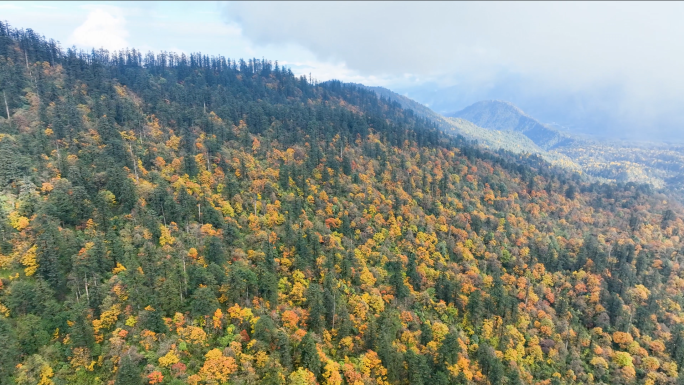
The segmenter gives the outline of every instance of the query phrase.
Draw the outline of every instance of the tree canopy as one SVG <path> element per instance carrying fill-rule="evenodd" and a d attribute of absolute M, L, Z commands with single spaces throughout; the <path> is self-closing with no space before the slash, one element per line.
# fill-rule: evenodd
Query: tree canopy
<path fill-rule="evenodd" d="M 367 90 L 333 81 L 319 84 L 265 59 L 236 60 L 192 54 L 64 50 L 30 30 L 16 30 L 0 22 L 0 88 L 6 113 L 0 122 L 0 384 L 485 384 L 676 383 L 684 360 L 684 270 L 681 265 L 683 224 L 682 206 L 645 185 L 594 183 L 533 156 L 491 152 L 439 131 L 434 124 Z"/>

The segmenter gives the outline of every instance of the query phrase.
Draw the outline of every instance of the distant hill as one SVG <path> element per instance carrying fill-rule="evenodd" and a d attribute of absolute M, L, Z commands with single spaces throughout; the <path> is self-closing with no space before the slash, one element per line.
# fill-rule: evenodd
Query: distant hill
<path fill-rule="evenodd" d="M 426 106 L 409 98 L 382 87 L 370 87 L 359 84 L 354 85 L 374 91 L 378 96 L 399 103 L 403 109 L 411 110 L 416 114 L 424 118 L 429 119 L 436 123 L 440 129 L 448 133 L 459 134 L 468 139 L 477 141 L 485 147 L 492 149 L 504 149 L 516 153 L 526 153 L 541 154 L 545 152 L 532 141 L 523 134 L 515 133 L 508 131 L 500 131 L 483 128 L 469 121 L 462 119 L 445 117 Z"/>
<path fill-rule="evenodd" d="M 372 87 L 357 83 L 348 83 L 359 87 L 374 91 L 378 96 L 389 100 L 398 102 L 402 108 L 411 110 L 419 116 L 433 120 L 444 128 L 444 124 L 448 124 L 442 115 L 434 111 L 428 107 L 407 97 L 383 87 Z"/>
<path fill-rule="evenodd" d="M 517 107 L 509 102 L 496 100 L 483 101 L 478 102 L 460 111 L 448 115 L 446 116 L 465 119 L 481 127 L 503 131 L 513 131 L 520 132 L 529 138 L 536 144 L 542 148 L 548 150 L 563 145 L 567 145 L 574 140 L 566 135 L 556 130 L 541 123 L 535 119 L 529 116 Z"/>
<path fill-rule="evenodd" d="M 483 147 L 494 150 L 504 150 L 520 154 L 537 154 L 551 163 L 575 170 L 580 170 L 579 166 L 575 164 L 566 155 L 548 152 L 527 135 L 528 131 L 520 131 L 507 128 L 502 129 L 482 126 L 466 118 L 446 117 L 432 110 L 428 107 L 407 97 L 382 87 L 371 87 L 360 84 L 353 84 L 373 91 L 380 97 L 399 103 L 402 108 L 411 110 L 416 114 L 424 118 L 432 120 L 442 130 L 448 133 L 460 135 L 470 140 L 476 141 Z M 525 114 L 510 103 L 503 102 L 509 105 L 523 115 Z M 556 138 L 550 137 L 546 144 Z"/>
<path fill-rule="evenodd" d="M 503 150 L 518 154 L 536 154 L 552 164 L 583 173 L 600 181 L 647 183 L 658 188 L 667 187 L 674 190 L 684 191 L 684 159 L 681 148 L 667 144 L 652 144 L 605 141 L 595 138 L 576 136 L 572 137 L 542 123 L 525 113 L 510 102 L 494 100 L 478 102 L 460 111 L 445 117 L 426 106 L 409 98 L 382 87 L 370 87 L 359 84 L 354 84 L 359 87 L 374 91 L 380 97 L 399 103 L 402 108 L 412 110 L 415 114 L 432 121 L 444 132 L 462 136 L 477 143 L 481 146 L 493 150 Z"/>

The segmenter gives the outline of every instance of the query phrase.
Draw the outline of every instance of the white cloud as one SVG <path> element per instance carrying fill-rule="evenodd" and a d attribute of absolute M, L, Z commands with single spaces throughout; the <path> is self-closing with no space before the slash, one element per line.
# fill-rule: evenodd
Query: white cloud
<path fill-rule="evenodd" d="M 314 80 L 323 81 L 335 79 L 347 82 L 361 83 L 366 85 L 375 86 L 386 86 L 392 83 L 395 79 L 384 76 L 366 75 L 361 75 L 358 71 L 348 68 L 345 63 L 334 63 L 311 60 L 295 61 L 281 60 L 279 64 L 291 69 L 296 76 L 305 76 L 308 78 L 310 74 Z"/>
<path fill-rule="evenodd" d="M 9 3 L 3 3 L 5 4 L 0 4 L 0 9 L 5 10 L 22 10 L 23 8 L 15 4 Z"/>
<path fill-rule="evenodd" d="M 586 100 L 602 102 L 602 89 L 620 90 L 602 108 L 609 110 L 621 124 L 638 124 L 643 129 L 677 115 L 680 132 L 684 126 L 684 116 L 676 106 L 684 103 L 684 74 L 681 70 L 684 60 L 684 3 L 590 2 L 309 2 L 232 2 L 225 5 L 224 16 L 228 22 L 238 24 L 244 36 L 259 46 L 299 45 L 312 53 L 317 60 L 338 65 L 361 76 L 392 77 L 399 83 L 408 83 L 405 79 L 431 81 L 442 87 L 467 83 L 475 88 L 497 88 L 504 79 L 524 79 L 524 94 L 550 95 L 559 92 L 592 96 Z"/>
<path fill-rule="evenodd" d="M 243 35 L 261 45 L 295 43 L 304 46 L 323 60 L 345 62 L 349 68 L 372 74 L 392 73 L 444 74 L 458 72 L 494 75 L 502 69 L 528 73 L 542 73 L 551 78 L 573 79 L 567 83 L 591 82 L 613 78 L 619 75 L 637 83 L 647 76 L 666 77 L 661 73 L 644 71 L 664 67 L 670 72 L 680 67 L 684 42 L 680 37 L 684 32 L 684 4 L 606 3 L 484 3 L 348 2 L 291 2 L 263 3 L 239 2 L 226 4 L 225 16 L 242 27 Z"/>
<path fill-rule="evenodd" d="M 60 9 L 59 8 L 55 6 L 52 6 L 40 4 L 32 4 L 30 5 L 34 8 L 43 9 L 56 10 Z"/>
<path fill-rule="evenodd" d="M 116 50 L 130 47 L 127 39 L 129 34 L 126 28 L 126 20 L 121 10 L 117 7 L 108 6 L 106 7 L 98 7 L 89 12 L 84 22 L 74 30 L 69 39 L 68 43 L 84 49 L 103 48 L 110 50 Z"/>

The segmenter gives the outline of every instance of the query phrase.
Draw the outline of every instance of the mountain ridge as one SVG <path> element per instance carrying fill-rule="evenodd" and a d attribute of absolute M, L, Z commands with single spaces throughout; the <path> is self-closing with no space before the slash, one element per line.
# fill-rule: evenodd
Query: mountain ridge
<path fill-rule="evenodd" d="M 61 51 L 32 31 L 13 30 L 0 21 L 0 89 L 8 116 L 0 121 L 0 385 L 185 385 L 347 385 L 568 385 L 675 384 L 684 365 L 683 264 L 684 209 L 676 201 L 644 184 L 597 183 L 528 153 L 492 151 L 441 130 L 435 123 L 367 89 L 334 81 L 318 84 L 264 59 L 239 60 L 193 55 Z M 468 130 L 494 135 L 522 136 L 521 132 L 488 130 L 457 118 L 443 118 Z"/>
<path fill-rule="evenodd" d="M 432 110 L 428 107 L 403 95 L 399 94 L 384 87 L 370 86 L 354 83 L 349 83 L 373 91 L 379 96 L 399 103 L 403 108 L 411 110 L 423 117 L 432 120 L 442 131 L 456 135 L 461 135 L 469 140 L 476 141 L 479 145 L 492 150 L 503 150 L 518 154 L 535 154 L 552 163 L 574 171 L 581 171 L 580 167 L 564 154 L 551 152 L 536 143 L 523 132 L 519 131 L 484 127 L 468 119 L 457 117 L 444 116 Z M 505 102 L 518 110 L 522 111 L 511 103 Z"/>
<path fill-rule="evenodd" d="M 604 140 L 584 134 L 569 134 L 539 122 L 511 102 L 500 100 L 487 100 L 476 103 L 458 112 L 448 115 L 469 115 L 464 118 L 442 116 L 428 107 L 407 97 L 382 87 L 359 86 L 373 91 L 379 96 L 398 102 L 403 108 L 410 109 L 419 115 L 432 120 L 443 131 L 477 141 L 479 145 L 494 150 L 504 150 L 519 154 L 535 154 L 555 165 L 583 173 L 599 181 L 604 181 L 647 183 L 657 188 L 669 187 L 684 193 L 684 157 L 677 146 L 664 143 L 637 143 L 622 141 L 617 142 Z"/>
<path fill-rule="evenodd" d="M 459 111 L 446 115 L 450 117 L 458 117 L 468 120 L 481 127 L 505 131 L 512 131 L 521 132 L 542 148 L 549 150 L 560 146 L 569 145 L 574 139 L 568 135 L 548 126 L 543 124 L 527 114 L 521 109 L 510 102 L 499 100 L 485 100 L 473 104 Z"/>

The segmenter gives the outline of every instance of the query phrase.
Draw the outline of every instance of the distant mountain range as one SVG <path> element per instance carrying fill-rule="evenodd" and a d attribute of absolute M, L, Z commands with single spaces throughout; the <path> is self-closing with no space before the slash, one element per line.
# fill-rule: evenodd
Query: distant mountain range
<path fill-rule="evenodd" d="M 425 118 L 433 120 L 442 130 L 455 132 L 473 140 L 477 140 L 487 147 L 504 148 L 506 142 L 507 144 L 515 143 L 514 148 L 505 148 L 514 152 L 543 153 L 547 150 L 562 145 L 568 145 L 573 139 L 553 128 L 547 126 L 537 121 L 509 102 L 501 101 L 484 101 L 476 103 L 460 111 L 444 116 L 409 98 L 382 87 L 371 87 L 355 84 L 374 91 L 381 97 L 397 102 L 405 109 L 413 110 L 417 114 Z"/>
<path fill-rule="evenodd" d="M 370 87 L 359 84 L 355 85 L 375 91 L 379 96 L 389 100 L 397 102 L 405 109 L 409 109 L 421 117 L 432 120 L 438 127 L 444 131 L 462 135 L 468 139 L 477 141 L 485 147 L 495 149 L 504 149 L 516 153 L 541 153 L 544 151 L 523 134 L 517 132 L 493 130 L 481 127 L 468 120 L 457 118 L 446 117 L 415 101 L 409 98 L 382 87 Z"/>
<path fill-rule="evenodd" d="M 443 116 L 428 107 L 409 98 L 382 87 L 370 87 L 356 84 L 376 92 L 380 97 L 397 102 L 405 109 L 409 109 L 421 117 L 432 120 L 443 131 L 460 135 L 492 150 L 504 150 L 520 154 L 536 154 L 555 165 L 581 172 L 602 181 L 647 183 L 659 188 L 668 186 L 678 190 L 684 190 L 684 153 L 681 147 L 665 143 L 627 142 L 579 134 L 562 132 L 531 117 L 510 102 L 498 100 L 488 100 L 475 103 L 459 111 Z"/>
<path fill-rule="evenodd" d="M 548 150 L 557 147 L 571 144 L 571 142 L 575 140 L 566 134 L 562 133 L 555 129 L 543 124 L 526 114 L 520 109 L 509 102 L 496 100 L 483 101 L 478 102 L 460 111 L 448 115 L 446 116 L 461 118 L 469 121 L 481 127 L 503 131 L 510 131 L 519 132 L 525 135 L 541 148 Z"/>

